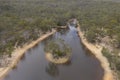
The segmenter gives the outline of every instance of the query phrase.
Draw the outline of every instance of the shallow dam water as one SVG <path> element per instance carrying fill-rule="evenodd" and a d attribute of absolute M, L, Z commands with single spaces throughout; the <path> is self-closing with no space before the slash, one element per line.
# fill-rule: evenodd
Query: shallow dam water
<path fill-rule="evenodd" d="M 26 52 L 26 53 L 18 64 L 17 67 L 10 71 L 6 77 L 5 76 L 4 80 L 102 80 L 104 73 L 103 69 L 101 68 L 100 63 L 95 57 L 94 55 L 91 55 L 89 51 L 85 48 L 84 47 L 80 41 L 80 40 L 77 34 L 76 28 L 75 28 L 71 26 L 70 25 L 70 29 L 65 31 L 58 32 L 52 36 L 43 41 L 37 45 L 33 48 Z M 47 41 L 50 40 L 55 39 L 59 39 L 57 38 L 62 38 L 65 42 L 67 44 L 71 47 L 72 51 L 72 55 L 71 59 L 68 63 L 64 64 L 55 64 L 51 63 L 47 60 L 45 56 L 44 47 Z"/>

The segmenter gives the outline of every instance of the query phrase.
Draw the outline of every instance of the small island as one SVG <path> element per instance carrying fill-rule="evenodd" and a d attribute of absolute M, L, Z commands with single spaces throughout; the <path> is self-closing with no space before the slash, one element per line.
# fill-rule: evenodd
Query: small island
<path fill-rule="evenodd" d="M 69 61 L 71 56 L 71 51 L 70 47 L 66 44 L 65 45 L 64 40 L 58 39 L 60 40 L 54 40 L 47 42 L 46 47 L 45 45 L 45 49 L 46 55 L 45 53 L 47 60 L 48 60 L 53 63 L 60 64 L 61 64 L 65 63 Z"/>

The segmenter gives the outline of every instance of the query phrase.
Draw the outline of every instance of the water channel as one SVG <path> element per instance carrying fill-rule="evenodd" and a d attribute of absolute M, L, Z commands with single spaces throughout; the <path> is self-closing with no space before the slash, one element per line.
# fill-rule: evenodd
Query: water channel
<path fill-rule="evenodd" d="M 26 52 L 26 53 L 18 64 L 17 67 L 10 71 L 6 77 L 5 76 L 4 80 L 102 80 L 102 79 L 104 72 L 100 65 L 100 62 L 96 59 L 94 55 L 91 55 L 91 54 L 82 44 L 79 37 L 78 38 L 77 32 L 75 27 L 70 26 L 70 29 L 65 31 L 58 32 L 52 36 L 43 41 L 33 48 Z M 44 49 L 45 45 L 48 40 L 58 39 L 59 38 L 60 38 L 64 40 L 66 44 L 68 44 L 71 48 L 72 52 L 72 56 L 70 61 L 68 63 L 64 64 L 55 64 L 51 63 L 46 59 Z"/>

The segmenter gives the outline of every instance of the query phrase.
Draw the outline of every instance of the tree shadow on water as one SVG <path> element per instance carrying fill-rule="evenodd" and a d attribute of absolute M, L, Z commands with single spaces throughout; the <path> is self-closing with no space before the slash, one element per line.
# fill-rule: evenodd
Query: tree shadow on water
<path fill-rule="evenodd" d="M 53 77 L 57 77 L 59 75 L 59 71 L 57 65 L 58 64 L 51 63 L 50 62 L 46 68 L 46 71 L 49 75 Z"/>

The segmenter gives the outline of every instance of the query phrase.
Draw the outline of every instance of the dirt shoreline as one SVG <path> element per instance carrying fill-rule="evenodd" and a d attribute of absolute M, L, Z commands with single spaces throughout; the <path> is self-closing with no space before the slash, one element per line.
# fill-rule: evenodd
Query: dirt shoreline
<path fill-rule="evenodd" d="M 53 55 L 50 53 L 46 53 L 46 59 L 51 62 L 57 64 L 63 64 L 69 61 L 71 59 L 69 57 L 65 57 L 58 59 L 53 59 Z"/>
<path fill-rule="evenodd" d="M 12 55 L 14 55 L 10 64 L 6 67 L 0 68 L 0 80 L 2 80 L 7 74 L 10 70 L 16 66 L 17 66 L 17 64 L 21 58 L 25 53 L 26 51 L 33 47 L 40 42 L 46 38 L 50 36 L 56 32 L 56 30 L 52 30 L 52 32 L 47 33 L 42 36 L 36 40 L 31 42 L 30 44 L 26 44 L 21 48 L 17 48 L 17 49 L 13 51 Z"/>
<path fill-rule="evenodd" d="M 87 46 L 85 47 L 88 48 L 95 56 L 100 62 L 103 69 L 104 69 L 104 73 L 103 80 L 114 80 L 113 77 L 112 70 L 110 68 L 109 63 L 106 57 L 103 56 L 101 52 L 102 48 L 102 46 L 96 45 L 94 45 L 90 43 L 84 38 L 84 35 L 81 31 L 79 23 L 77 29 L 78 30 L 78 34 L 81 39 L 81 43 L 82 41 L 83 45 Z"/>

